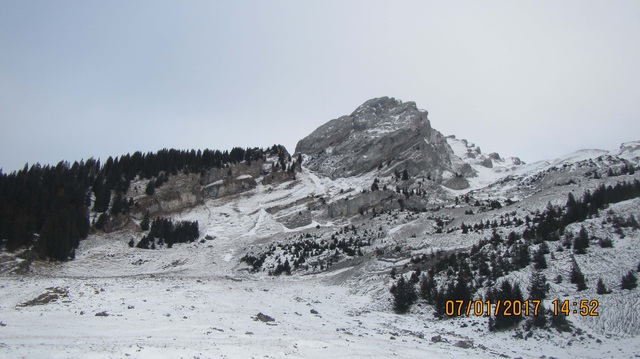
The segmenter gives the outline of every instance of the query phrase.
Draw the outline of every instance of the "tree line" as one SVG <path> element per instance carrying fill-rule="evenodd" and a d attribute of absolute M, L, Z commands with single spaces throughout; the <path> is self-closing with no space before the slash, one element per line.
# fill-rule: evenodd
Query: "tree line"
<path fill-rule="evenodd" d="M 91 159 L 72 163 L 62 161 L 55 165 L 25 164 L 23 169 L 7 174 L 0 172 L 0 246 L 12 251 L 19 248 L 32 247 L 40 259 L 48 258 L 61 261 L 72 259 L 81 239 L 86 238 L 91 228 L 90 215 L 92 210 L 99 219 L 93 224 L 99 229 L 111 218 L 128 211 L 133 204 L 132 198 L 127 199 L 126 194 L 132 180 L 137 177 L 149 179 L 156 177 L 166 180 L 166 176 L 181 173 L 201 173 L 212 168 L 221 168 L 244 161 L 248 164 L 273 154 L 283 158 L 286 151 L 282 145 L 274 145 L 268 149 L 235 147 L 231 151 L 209 150 L 189 150 L 163 149 L 154 153 L 137 152 L 114 158 L 110 157 L 103 163 L 99 160 Z"/>

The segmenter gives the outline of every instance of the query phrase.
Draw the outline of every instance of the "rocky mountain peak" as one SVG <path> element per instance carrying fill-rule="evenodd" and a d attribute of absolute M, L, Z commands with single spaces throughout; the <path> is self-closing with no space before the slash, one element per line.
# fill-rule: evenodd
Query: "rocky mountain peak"
<path fill-rule="evenodd" d="M 457 182 L 461 181 L 462 176 L 474 174 L 468 165 L 452 162 L 453 152 L 443 135 L 431 127 L 427 111 L 418 109 L 414 102 L 405 102 L 389 97 L 382 97 L 366 101 L 351 114 L 332 120 L 318 128 L 308 136 L 298 142 L 295 152 L 307 155 L 307 165 L 310 169 L 333 178 L 359 175 L 378 169 L 381 175 L 387 175 L 397 170 L 402 171 L 406 170 L 411 178 L 419 177 L 432 180 L 439 183 L 457 174 Z M 464 186 L 459 183 L 455 187 Z"/>

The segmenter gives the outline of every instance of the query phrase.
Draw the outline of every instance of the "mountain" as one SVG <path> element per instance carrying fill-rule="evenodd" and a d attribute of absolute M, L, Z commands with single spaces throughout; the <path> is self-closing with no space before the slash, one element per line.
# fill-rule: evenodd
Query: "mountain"
<path fill-rule="evenodd" d="M 416 104 L 385 97 L 366 101 L 351 114 L 328 122 L 299 142 L 292 157 L 284 148 L 172 152 L 118 158 L 101 165 L 96 163 L 40 168 L 0 177 L 0 195 L 10 186 L 21 185 L 20 193 L 10 197 L 15 210 L 0 202 L 4 223 L 11 217 L 11 229 L 38 222 L 32 210 L 26 218 L 16 214 L 38 206 L 37 196 L 29 196 L 28 189 L 52 179 L 74 178 L 91 200 L 74 203 L 74 218 L 85 212 L 91 225 L 86 238 L 60 252 L 63 260 L 47 260 L 39 249 L 46 240 L 67 233 L 63 215 L 44 220 L 53 237 L 35 233 L 29 245 L 9 248 L 5 237 L 0 255 L 0 355 L 4 357 L 161 357 L 287 357 L 381 357 L 392 356 L 566 358 L 632 357 L 640 351 L 640 292 L 636 287 L 640 258 L 640 171 L 640 141 L 624 143 L 617 151 L 584 150 L 555 159 L 530 163 L 490 152 L 486 153 L 470 141 L 440 134 Z M 505 304 L 522 315 L 504 315 Z M 48 196 L 49 186 L 36 194 Z M 90 203 L 84 212 L 77 206 Z"/>
<path fill-rule="evenodd" d="M 379 168 L 381 175 L 388 175 L 396 171 L 407 171 L 410 177 L 430 178 L 438 183 L 454 178 L 454 174 L 473 175 L 474 173 L 466 163 L 453 160 L 454 154 L 443 135 L 431 127 L 426 111 L 417 109 L 415 102 L 403 102 L 393 98 L 383 97 L 370 100 L 361 105 L 350 115 L 333 120 L 318 128 L 308 136 L 298 142 L 295 152 L 306 154 L 308 168 L 330 178 L 357 176 Z M 449 182 L 453 187 L 455 182 Z"/>

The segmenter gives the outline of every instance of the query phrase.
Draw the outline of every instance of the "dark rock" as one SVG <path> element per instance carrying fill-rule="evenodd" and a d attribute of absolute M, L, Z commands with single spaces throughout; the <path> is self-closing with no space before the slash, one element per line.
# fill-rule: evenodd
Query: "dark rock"
<path fill-rule="evenodd" d="M 489 168 L 493 168 L 493 163 L 491 159 L 489 158 L 487 158 L 483 160 L 479 163 L 484 167 Z"/>
<path fill-rule="evenodd" d="M 468 349 L 473 347 L 473 342 L 470 340 L 460 340 L 453 345 L 464 349 Z"/>
<path fill-rule="evenodd" d="M 469 187 L 469 182 L 463 177 L 454 177 L 444 182 L 443 185 L 451 189 L 456 190 L 460 190 L 465 189 Z"/>
<path fill-rule="evenodd" d="M 259 320 L 263 322 L 274 322 L 275 320 L 274 318 L 268 315 L 266 315 L 262 313 L 258 313 L 254 319 L 255 320 Z"/>

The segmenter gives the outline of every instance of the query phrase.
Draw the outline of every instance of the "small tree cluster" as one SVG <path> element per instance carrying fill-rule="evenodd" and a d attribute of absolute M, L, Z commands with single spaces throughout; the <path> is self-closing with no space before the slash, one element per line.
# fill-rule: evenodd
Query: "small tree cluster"
<path fill-rule="evenodd" d="M 516 315 L 512 312 L 507 312 L 508 308 L 504 306 L 498 309 L 498 314 L 489 318 L 489 330 L 494 331 L 507 329 L 512 327 L 519 323 L 524 318 L 520 315 Z M 523 302 L 523 296 L 520 288 L 517 283 L 512 285 L 508 280 L 504 280 L 501 285 L 500 288 L 492 293 L 490 300 L 497 302 L 499 299 L 503 304 L 506 300 Z"/>
<path fill-rule="evenodd" d="M 409 281 L 405 280 L 404 276 L 401 274 L 398 280 L 395 284 L 393 284 L 390 290 L 393 296 L 394 309 L 398 314 L 406 313 L 409 309 L 412 304 L 417 300 L 417 295 L 413 284 Z"/>
<path fill-rule="evenodd" d="M 151 225 L 149 234 L 144 236 L 141 241 L 137 244 L 137 248 L 148 249 L 156 249 L 156 244 L 161 245 L 166 244 L 169 249 L 176 243 L 194 242 L 199 236 L 198 222 L 184 221 L 174 222 L 169 219 L 163 218 L 155 218 Z"/>

